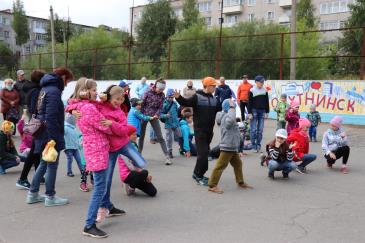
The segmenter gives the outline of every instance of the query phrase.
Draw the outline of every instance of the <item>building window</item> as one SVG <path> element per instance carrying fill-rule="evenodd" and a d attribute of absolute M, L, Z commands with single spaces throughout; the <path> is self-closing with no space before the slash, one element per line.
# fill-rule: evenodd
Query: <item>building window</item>
<path fill-rule="evenodd" d="M 30 46 L 26 46 L 25 49 L 26 54 L 30 54 L 31 50 L 31 47 Z"/>
<path fill-rule="evenodd" d="M 252 6 L 256 5 L 256 0 L 248 0 L 248 6 Z"/>
<path fill-rule="evenodd" d="M 174 12 L 175 16 L 180 17 L 183 15 L 183 11 L 180 7 L 179 9 L 175 9 Z"/>
<path fill-rule="evenodd" d="M 242 1 L 240 0 L 225 0 L 224 3 L 225 8 L 227 5 L 227 7 L 230 6 L 234 6 L 241 5 L 242 3 Z"/>
<path fill-rule="evenodd" d="M 321 22 L 320 25 L 320 30 L 325 30 L 338 29 L 340 25 L 340 22 L 338 21 L 324 21 L 326 22 Z"/>
<path fill-rule="evenodd" d="M 267 11 L 267 20 L 273 20 L 275 17 L 275 15 L 273 11 L 269 11 L 268 13 Z"/>
<path fill-rule="evenodd" d="M 341 28 L 345 28 L 346 26 L 347 21 L 340 21 L 339 26 Z"/>
<path fill-rule="evenodd" d="M 206 17 L 205 19 L 205 23 L 207 26 L 211 26 L 211 17 Z"/>
<path fill-rule="evenodd" d="M 10 36 L 10 35 L 9 31 L 4 31 L 4 36 L 5 38 L 9 38 Z"/>
<path fill-rule="evenodd" d="M 253 22 L 255 18 L 255 15 L 253 13 L 249 13 L 248 16 L 248 20 L 249 22 Z"/>
<path fill-rule="evenodd" d="M 238 21 L 238 15 L 229 15 L 227 16 L 226 17 L 226 23 L 232 25 L 236 24 Z"/>
<path fill-rule="evenodd" d="M 201 2 L 199 3 L 198 4 L 198 8 L 199 12 L 207 12 L 211 11 L 211 2 Z"/>
<path fill-rule="evenodd" d="M 265 3 L 270 4 L 274 4 L 275 2 L 275 0 L 265 0 Z"/>
<path fill-rule="evenodd" d="M 348 7 L 348 5 L 352 3 L 352 1 L 350 0 L 339 0 L 341 1 L 329 2 L 321 3 L 320 6 L 320 14 L 332 14 L 337 13 L 346 12 L 350 11 Z"/>
<path fill-rule="evenodd" d="M 3 25 L 10 25 L 10 19 L 5 17 L 2 17 L 1 22 Z"/>

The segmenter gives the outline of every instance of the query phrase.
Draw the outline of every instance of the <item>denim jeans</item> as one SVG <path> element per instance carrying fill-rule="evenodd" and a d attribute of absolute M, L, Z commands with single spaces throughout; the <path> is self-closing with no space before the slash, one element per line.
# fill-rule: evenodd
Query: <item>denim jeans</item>
<path fill-rule="evenodd" d="M 274 160 L 270 160 L 268 163 L 268 167 L 270 172 L 272 172 L 276 170 L 281 171 L 281 170 L 286 173 L 288 173 L 297 168 L 297 165 L 294 163 L 296 162 L 288 161 L 282 163 L 278 163 L 278 162 Z"/>
<path fill-rule="evenodd" d="M 78 149 L 67 149 L 63 151 L 65 152 L 67 159 L 67 173 L 72 173 L 72 162 L 74 157 L 76 161 L 79 169 L 80 170 L 80 174 L 84 169 L 84 167 L 81 163 L 81 159 L 80 154 Z"/>
<path fill-rule="evenodd" d="M 56 178 L 59 161 L 59 154 L 55 162 L 48 163 L 41 159 L 40 163 L 33 178 L 29 192 L 34 193 L 38 193 L 41 181 L 45 174 L 46 174 L 45 181 L 46 192 L 45 193 L 47 197 L 51 198 L 56 194 L 55 187 Z"/>
<path fill-rule="evenodd" d="M 317 127 L 313 126 L 312 125 L 309 129 L 309 135 L 310 139 L 316 139 L 317 131 Z"/>
<path fill-rule="evenodd" d="M 301 160 L 303 162 L 299 165 L 297 166 L 302 168 L 306 167 L 309 164 L 315 160 L 316 160 L 317 156 L 314 154 L 305 154 Z"/>
<path fill-rule="evenodd" d="M 260 149 L 261 147 L 261 143 L 263 135 L 264 124 L 265 110 L 259 109 L 252 109 L 252 115 L 253 117 L 250 124 L 250 134 L 251 142 L 253 149 Z"/>
<path fill-rule="evenodd" d="M 7 160 L 9 159 L 5 160 L 0 160 L 0 165 L 4 171 L 5 170 L 13 167 L 20 165 L 19 164 L 15 159 L 11 160 Z"/>
<path fill-rule="evenodd" d="M 97 214 L 99 208 L 104 194 L 105 194 L 106 186 L 106 182 L 107 170 L 103 170 L 99 171 L 93 172 L 94 183 L 93 188 L 93 192 L 90 199 L 89 204 L 86 222 L 86 227 L 89 228 L 96 222 Z"/>
<path fill-rule="evenodd" d="M 119 155 L 123 155 L 130 159 L 131 160 L 133 165 L 137 167 L 142 168 L 146 167 L 147 163 L 143 157 L 141 155 L 130 142 L 116 152 L 109 153 L 109 165 L 107 171 L 106 186 L 106 190 L 102 200 L 101 207 L 111 209 L 113 206 L 110 199 L 110 193 L 112 182 L 113 175 L 116 162 Z"/>

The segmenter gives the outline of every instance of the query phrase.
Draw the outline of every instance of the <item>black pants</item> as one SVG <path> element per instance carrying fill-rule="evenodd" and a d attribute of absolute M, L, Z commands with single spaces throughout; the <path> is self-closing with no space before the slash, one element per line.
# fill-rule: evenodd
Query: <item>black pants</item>
<path fill-rule="evenodd" d="M 31 149 L 25 161 L 24 160 L 24 165 L 21 173 L 20 180 L 26 180 L 31 169 L 34 164 L 35 170 L 36 170 L 40 162 L 40 154 L 38 154 L 34 153 L 34 150 L 35 146 L 33 141 Z"/>
<path fill-rule="evenodd" d="M 350 150 L 349 146 L 344 146 L 339 148 L 335 151 L 332 152 L 336 155 L 336 159 L 331 159 L 329 155 L 325 155 L 326 160 L 327 158 L 327 163 L 328 163 L 332 165 L 336 162 L 335 161 L 342 157 L 343 164 L 346 165 L 349 157 L 350 151 Z"/>
<path fill-rule="evenodd" d="M 240 105 L 241 115 L 242 123 L 245 119 L 245 109 L 248 105 L 248 103 L 246 102 L 240 101 Z"/>
<path fill-rule="evenodd" d="M 213 137 L 213 133 L 203 132 L 198 131 L 195 135 L 195 139 L 197 151 L 197 159 L 196 164 L 194 170 L 194 174 L 199 177 L 203 177 L 206 172 L 208 169 L 208 164 L 209 146 L 211 142 Z"/>
<path fill-rule="evenodd" d="M 146 180 L 148 175 L 148 171 L 147 170 L 143 170 L 139 172 L 135 171 L 131 171 L 127 178 L 125 179 L 124 183 L 128 184 L 130 187 L 139 189 L 148 195 L 152 197 L 153 197 L 157 194 L 157 190 L 152 183 L 147 182 Z"/>

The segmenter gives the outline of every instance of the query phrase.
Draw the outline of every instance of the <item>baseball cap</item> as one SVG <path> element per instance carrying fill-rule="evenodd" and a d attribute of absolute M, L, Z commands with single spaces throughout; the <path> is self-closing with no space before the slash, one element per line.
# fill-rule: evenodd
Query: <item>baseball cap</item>
<path fill-rule="evenodd" d="M 16 73 L 18 77 L 19 76 L 24 75 L 26 73 L 22 70 L 18 70 Z"/>
<path fill-rule="evenodd" d="M 132 82 L 130 81 L 128 81 L 124 79 L 119 82 L 119 86 L 123 88 L 132 84 Z"/>
<path fill-rule="evenodd" d="M 220 84 L 213 78 L 211 77 L 205 77 L 202 81 L 203 86 L 216 86 Z"/>

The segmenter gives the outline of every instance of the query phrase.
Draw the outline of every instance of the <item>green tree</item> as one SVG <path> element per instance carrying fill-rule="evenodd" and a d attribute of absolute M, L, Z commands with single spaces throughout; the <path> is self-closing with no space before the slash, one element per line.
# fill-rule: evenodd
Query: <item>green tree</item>
<path fill-rule="evenodd" d="M 175 32 L 176 27 L 177 23 L 177 19 L 170 5 L 168 0 L 160 0 L 154 1 L 150 0 L 150 2 L 145 9 L 141 20 L 137 27 L 137 35 L 138 33 L 137 41 L 139 45 L 137 52 L 137 56 L 141 57 L 145 57 L 154 61 L 157 62 L 165 55 L 166 51 L 166 42 Z M 160 67 L 156 65 L 153 71 L 155 75 L 160 75 Z"/>
<path fill-rule="evenodd" d="M 299 21 L 303 22 L 305 27 L 309 29 L 312 29 L 317 27 L 317 22 L 318 22 L 314 14 L 315 10 L 315 8 L 313 4 L 312 5 L 312 0 L 300 0 L 297 6 L 297 21 Z"/>
<path fill-rule="evenodd" d="M 27 42 L 29 38 L 28 20 L 25 14 L 24 5 L 22 1 L 20 0 L 16 0 L 13 4 L 13 20 L 12 27 L 14 30 L 16 34 L 16 43 L 17 45 L 21 45 Z"/>
<path fill-rule="evenodd" d="M 14 75 L 10 75 L 15 68 L 16 61 L 15 57 L 10 49 L 2 42 L 0 42 L 0 78 L 1 80 L 12 76 Z"/>
<path fill-rule="evenodd" d="M 183 19 L 180 23 L 180 29 L 186 29 L 195 24 L 204 24 L 204 20 L 199 16 L 199 12 L 196 6 L 197 6 L 197 1 L 195 0 L 185 0 L 183 6 L 183 11 L 182 13 Z"/>
<path fill-rule="evenodd" d="M 69 30 L 67 32 L 68 25 L 68 21 L 66 20 L 60 19 L 58 15 L 56 14 L 55 13 L 54 22 L 54 27 L 55 39 L 56 43 L 64 43 L 64 40 L 68 39 L 66 38 L 71 38 L 75 33 L 75 29 L 74 25 L 70 22 L 69 26 Z M 50 22 L 47 26 L 47 39 L 50 43 L 51 39 L 51 27 Z"/>

